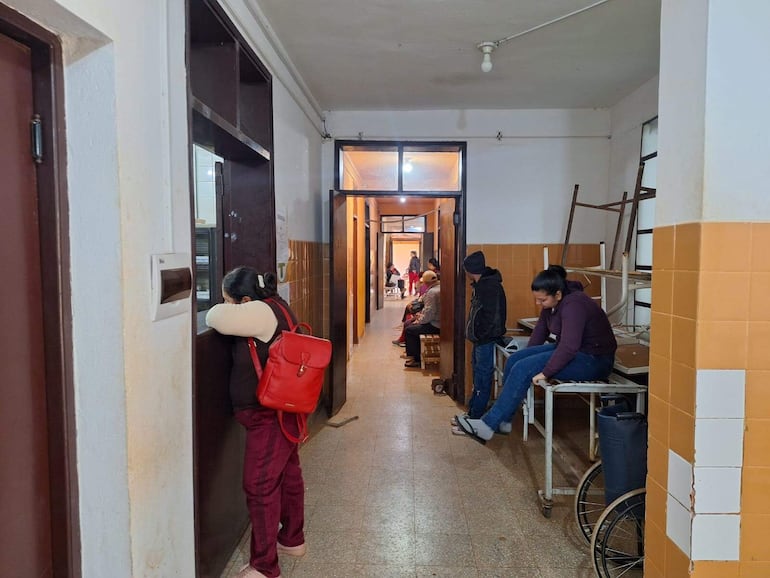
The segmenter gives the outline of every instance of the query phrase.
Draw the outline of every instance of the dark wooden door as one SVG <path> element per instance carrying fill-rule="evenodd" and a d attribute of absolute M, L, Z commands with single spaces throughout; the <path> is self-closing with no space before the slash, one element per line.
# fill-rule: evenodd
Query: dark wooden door
<path fill-rule="evenodd" d="M 3 267 L 4 282 L 0 286 L 0 301 L 3 312 L 0 328 L 0 475 L 0 576 L 32 576 L 42 578 L 53 575 L 51 545 L 51 511 L 46 400 L 45 363 L 37 188 L 35 168 L 30 152 L 30 123 L 33 113 L 33 87 L 30 49 L 0 34 L 0 109 L 3 120 L 0 132 L 0 172 L 2 179 L 0 190 L 0 261 Z"/>
<path fill-rule="evenodd" d="M 327 397 L 327 405 L 329 416 L 335 415 L 346 401 L 346 378 L 348 341 L 347 330 L 348 310 L 347 297 L 348 293 L 347 280 L 348 276 L 347 217 L 347 201 L 345 196 L 332 190 L 330 194 L 330 223 L 331 240 L 330 269 L 331 273 L 330 304 L 330 338 L 333 344 L 330 379 L 330 390 Z"/>
<path fill-rule="evenodd" d="M 434 257 L 434 233 L 430 232 L 426 232 L 422 234 L 420 253 L 421 261 L 421 266 L 423 271 L 428 271 L 428 263 L 429 259 Z"/>

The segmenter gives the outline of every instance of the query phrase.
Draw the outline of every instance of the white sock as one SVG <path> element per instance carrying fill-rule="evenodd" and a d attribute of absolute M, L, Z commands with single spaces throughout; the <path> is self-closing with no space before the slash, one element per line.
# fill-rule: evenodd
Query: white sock
<path fill-rule="evenodd" d="M 477 436 L 485 440 L 491 440 L 494 434 L 494 432 L 483 420 L 479 419 L 467 419 L 467 423 L 472 427 Z"/>
<path fill-rule="evenodd" d="M 498 431 L 501 433 L 511 433 L 512 431 L 512 423 L 510 422 L 505 422 L 505 421 L 500 423 L 498 427 Z"/>

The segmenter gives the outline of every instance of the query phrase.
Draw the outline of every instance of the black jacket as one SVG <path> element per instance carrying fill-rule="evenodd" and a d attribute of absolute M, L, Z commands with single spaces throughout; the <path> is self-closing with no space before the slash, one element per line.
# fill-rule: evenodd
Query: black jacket
<path fill-rule="evenodd" d="M 507 307 L 505 294 L 502 284 L 502 277 L 498 270 L 486 267 L 478 281 L 471 283 L 472 291 L 471 304 L 466 327 L 466 338 L 473 343 L 483 344 L 499 340 L 506 332 Z"/>

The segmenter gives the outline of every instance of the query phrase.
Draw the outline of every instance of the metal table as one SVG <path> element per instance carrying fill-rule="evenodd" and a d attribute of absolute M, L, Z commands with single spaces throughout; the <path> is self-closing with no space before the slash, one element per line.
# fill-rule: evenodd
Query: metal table
<path fill-rule="evenodd" d="M 589 394 L 589 455 L 594 460 L 596 437 L 596 394 L 636 394 L 636 410 L 644 414 L 644 395 L 639 395 L 647 392 L 647 386 L 636 383 L 613 371 L 608 382 L 577 382 L 541 381 L 536 385 L 544 390 L 544 425 L 536 420 L 534 410 L 535 400 L 534 383 L 529 389 L 522 407 L 524 419 L 523 432 L 523 440 L 527 442 L 529 425 L 533 425 L 545 438 L 545 488 L 538 491 L 543 515 L 550 518 L 554 495 L 574 495 L 576 488 L 568 487 L 553 488 L 553 455 L 554 449 L 568 463 L 566 454 L 553 440 L 553 422 L 554 394 Z M 495 394 L 502 385 L 501 380 L 505 364 L 511 353 L 498 344 L 495 349 Z M 574 472 L 577 478 L 582 472 Z"/>

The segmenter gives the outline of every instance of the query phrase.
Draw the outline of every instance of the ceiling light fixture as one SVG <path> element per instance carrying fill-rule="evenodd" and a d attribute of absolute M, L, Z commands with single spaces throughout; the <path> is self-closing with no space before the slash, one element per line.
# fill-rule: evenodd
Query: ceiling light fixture
<path fill-rule="evenodd" d="M 493 65 L 491 59 L 491 54 L 498 45 L 494 42 L 483 42 L 478 45 L 478 49 L 483 53 L 481 68 L 483 72 L 491 72 Z"/>
<path fill-rule="evenodd" d="M 403 172 L 408 173 L 409 173 L 413 170 L 413 166 L 411 160 L 407 158 L 402 166 Z"/>
<path fill-rule="evenodd" d="M 406 197 L 402 197 L 404 196 L 400 197 L 400 202 L 402 203 L 406 203 Z"/>
<path fill-rule="evenodd" d="M 491 55 L 494 50 L 503 44 L 534 31 L 571 17 L 596 7 L 609 1 L 610 0 L 600 0 L 592 4 L 528 29 L 495 41 L 485 41 L 478 44 L 477 47 L 483 54 L 481 66 L 482 71 L 486 73 L 491 71 L 493 67 Z"/>

